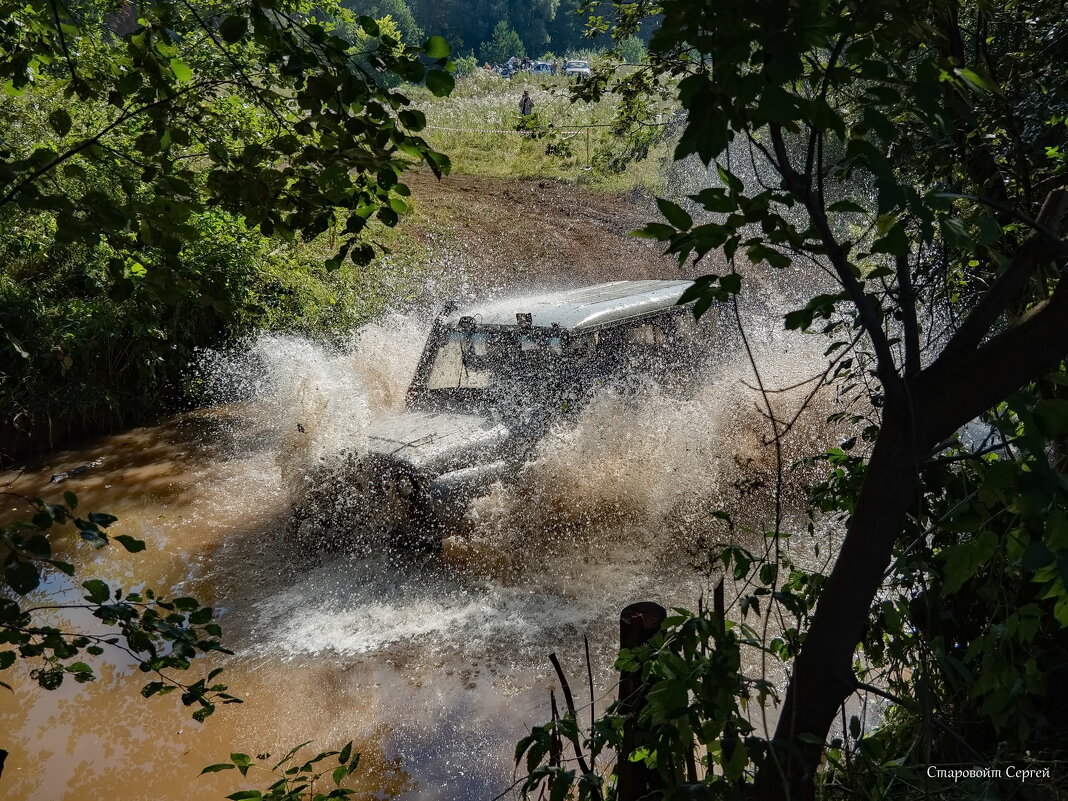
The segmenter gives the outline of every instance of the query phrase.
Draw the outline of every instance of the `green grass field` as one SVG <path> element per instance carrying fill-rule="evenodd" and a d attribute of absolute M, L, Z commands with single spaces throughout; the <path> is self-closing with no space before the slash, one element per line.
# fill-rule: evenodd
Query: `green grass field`
<path fill-rule="evenodd" d="M 440 100 L 421 88 L 412 93 L 413 101 L 427 115 L 428 127 L 424 135 L 431 145 L 451 158 L 454 172 L 482 176 L 518 178 L 549 178 L 610 192 L 626 192 L 640 187 L 654 192 L 662 187 L 665 161 L 671 151 L 669 142 L 654 144 L 647 155 L 619 171 L 607 167 L 608 156 L 619 153 L 627 144 L 609 130 L 617 107 L 611 96 L 595 104 L 570 101 L 571 81 L 561 76 L 537 76 L 523 72 L 508 80 L 479 70 L 458 80 L 452 96 Z M 534 103 L 534 117 L 526 122 L 541 135 L 523 134 L 516 130 L 520 123 L 519 102 L 524 90 L 529 90 Z"/>

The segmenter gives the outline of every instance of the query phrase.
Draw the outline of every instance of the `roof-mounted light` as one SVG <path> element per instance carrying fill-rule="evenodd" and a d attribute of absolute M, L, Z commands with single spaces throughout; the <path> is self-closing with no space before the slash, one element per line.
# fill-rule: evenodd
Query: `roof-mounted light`
<path fill-rule="evenodd" d="M 521 328 L 533 328 L 533 317 L 532 313 L 516 313 L 517 326 Z"/>

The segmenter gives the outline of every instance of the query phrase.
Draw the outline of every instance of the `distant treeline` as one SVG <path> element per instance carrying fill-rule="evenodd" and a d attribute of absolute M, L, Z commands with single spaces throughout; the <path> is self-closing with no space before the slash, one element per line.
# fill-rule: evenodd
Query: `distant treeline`
<path fill-rule="evenodd" d="M 608 36 L 591 39 L 585 37 L 586 17 L 579 10 L 585 0 L 346 0 L 346 5 L 361 13 L 369 14 L 378 18 L 388 14 L 396 21 L 408 41 L 420 41 L 423 36 L 438 35 L 446 37 L 458 55 L 471 56 L 483 61 L 498 61 L 503 54 L 537 58 L 547 53 L 563 56 L 570 52 L 609 45 Z"/>

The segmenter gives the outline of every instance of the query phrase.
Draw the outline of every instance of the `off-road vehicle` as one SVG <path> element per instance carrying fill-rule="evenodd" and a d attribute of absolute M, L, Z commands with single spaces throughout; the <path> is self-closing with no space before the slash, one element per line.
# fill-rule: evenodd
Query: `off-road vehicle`
<path fill-rule="evenodd" d="M 638 382 L 657 381 L 672 391 L 684 392 L 695 380 L 697 366 L 702 362 L 699 336 L 691 305 L 677 303 L 690 281 L 622 281 L 495 302 L 472 309 L 447 308 L 434 322 L 409 389 L 405 411 L 371 425 L 367 452 L 353 455 L 347 486 L 331 490 L 344 494 L 344 518 L 336 527 L 350 526 L 363 534 L 375 530 L 408 540 L 434 543 L 444 531 L 459 525 L 469 502 L 497 481 L 508 481 L 516 475 L 546 431 L 578 413 L 597 391 L 610 387 L 624 393 Z"/>

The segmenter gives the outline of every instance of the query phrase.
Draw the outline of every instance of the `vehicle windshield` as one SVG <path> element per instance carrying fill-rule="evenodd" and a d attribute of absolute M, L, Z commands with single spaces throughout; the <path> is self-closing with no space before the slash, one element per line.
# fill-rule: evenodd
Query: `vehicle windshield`
<path fill-rule="evenodd" d="M 583 69 L 588 68 L 588 63 L 584 61 L 570 61 L 566 63 L 565 67 Z"/>
<path fill-rule="evenodd" d="M 567 332 L 556 328 L 478 327 L 452 327 L 436 334 L 413 388 L 413 398 L 422 408 L 478 409 L 510 412 L 539 408 L 547 411 L 577 408 L 601 386 L 646 380 L 662 380 L 671 375 L 692 349 L 694 334 L 693 316 L 684 311 L 588 332 Z"/>
<path fill-rule="evenodd" d="M 506 330 L 494 331 L 462 331 L 453 329 L 448 332 L 433 355 L 425 386 L 431 396 L 440 399 L 456 397 L 497 405 L 502 402 L 525 404 L 543 403 L 559 396 L 563 379 L 581 365 L 590 345 L 590 338 L 568 338 L 555 332 Z"/>

